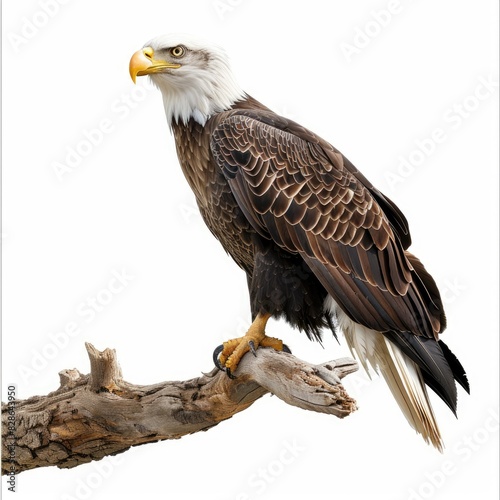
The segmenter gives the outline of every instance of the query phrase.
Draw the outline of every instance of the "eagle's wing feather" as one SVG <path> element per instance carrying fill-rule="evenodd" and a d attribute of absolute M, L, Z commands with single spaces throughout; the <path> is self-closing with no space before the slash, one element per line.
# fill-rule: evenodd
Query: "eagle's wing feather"
<path fill-rule="evenodd" d="M 351 319 L 376 331 L 405 331 L 435 339 L 444 326 L 444 316 L 435 284 L 417 260 L 423 274 L 419 276 L 409 253 L 404 250 L 411 242 L 406 219 L 393 203 L 378 191 L 335 149 L 316 135 L 293 122 L 264 111 L 235 110 L 228 113 L 213 131 L 211 145 L 213 155 L 224 174 L 240 208 L 257 232 L 290 252 L 300 254 L 329 293 Z"/>

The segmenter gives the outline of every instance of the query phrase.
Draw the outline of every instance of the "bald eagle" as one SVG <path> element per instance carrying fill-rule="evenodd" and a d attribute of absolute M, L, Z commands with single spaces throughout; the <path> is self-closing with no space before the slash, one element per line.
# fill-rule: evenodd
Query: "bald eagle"
<path fill-rule="evenodd" d="M 217 46 L 190 36 L 177 34 L 154 38 L 132 56 L 130 63 L 131 78 L 147 74 L 161 91 L 167 121 L 174 136 L 180 165 L 195 196 L 202 217 L 209 229 L 247 276 L 253 322 L 245 336 L 225 342 L 217 362 L 230 374 L 235 373 L 242 355 L 263 345 L 283 349 L 283 342 L 264 334 L 268 318 L 282 318 L 312 339 L 320 339 L 323 328 L 341 329 L 350 348 L 367 370 L 369 365 L 381 372 L 411 426 L 438 449 L 442 449 L 442 440 L 425 385 L 433 389 L 456 415 L 457 398 L 456 381 L 469 393 L 469 386 L 463 366 L 439 337 L 447 324 L 439 291 L 434 280 L 417 257 L 408 251 L 411 241 L 407 220 L 395 204 L 368 181 L 347 158 L 325 140 L 293 121 L 278 115 L 244 92 L 233 77 L 226 53 Z"/>

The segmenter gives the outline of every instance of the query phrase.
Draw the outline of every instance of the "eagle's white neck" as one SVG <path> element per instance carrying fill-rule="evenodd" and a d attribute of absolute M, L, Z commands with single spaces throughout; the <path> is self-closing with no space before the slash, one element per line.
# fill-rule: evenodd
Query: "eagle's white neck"
<path fill-rule="evenodd" d="M 245 98 L 246 95 L 236 82 L 231 72 L 224 54 L 210 53 L 206 67 L 185 66 L 175 70 L 168 74 L 156 74 L 150 75 L 153 82 L 161 90 L 167 121 L 170 126 L 174 123 L 181 123 L 185 124 L 192 118 L 202 125 L 213 115 L 231 108 L 234 103 Z"/>
<path fill-rule="evenodd" d="M 226 82 L 223 88 L 214 88 L 204 82 L 200 82 L 192 87 L 185 87 L 180 90 L 174 90 L 170 88 L 162 93 L 164 108 L 168 124 L 171 126 L 174 122 L 186 124 L 192 118 L 203 126 L 212 115 L 230 109 L 234 103 L 245 98 L 245 93 L 231 82 Z"/>

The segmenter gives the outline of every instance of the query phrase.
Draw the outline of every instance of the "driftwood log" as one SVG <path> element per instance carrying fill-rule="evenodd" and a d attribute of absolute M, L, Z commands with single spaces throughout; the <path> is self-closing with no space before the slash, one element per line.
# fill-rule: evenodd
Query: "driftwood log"
<path fill-rule="evenodd" d="M 216 369 L 209 373 L 187 381 L 166 382 L 144 386 L 134 385 L 123 380 L 115 351 L 110 349 L 100 352 L 90 344 L 86 344 L 91 366 L 90 374 L 84 375 L 75 369 L 60 372 L 60 387 L 50 394 L 2 404 L 2 474 L 15 474 L 38 467 L 53 466 L 69 468 L 124 451 L 133 446 L 168 439 L 173 439 L 209 428 L 245 409 L 266 393 L 272 393 L 285 402 L 300 408 L 333 415 L 342 419 L 356 409 L 355 402 L 346 392 L 340 383 L 341 378 L 358 369 L 355 360 L 345 358 L 318 365 L 311 365 L 287 353 L 261 348 L 254 357 L 250 353 L 244 356 L 233 379 Z"/>

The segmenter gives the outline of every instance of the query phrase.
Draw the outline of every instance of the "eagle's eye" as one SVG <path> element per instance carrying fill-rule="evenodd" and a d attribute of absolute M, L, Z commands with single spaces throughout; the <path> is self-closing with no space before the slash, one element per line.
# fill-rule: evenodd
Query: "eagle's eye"
<path fill-rule="evenodd" d="M 185 49 L 181 46 L 177 46 L 170 49 L 170 53 L 173 57 L 178 58 L 182 57 L 185 51 Z"/>

